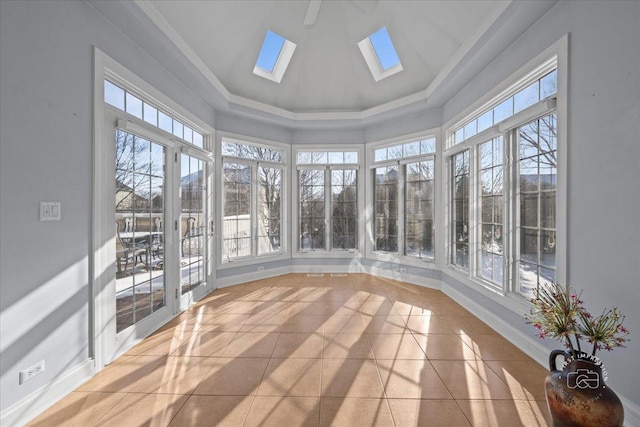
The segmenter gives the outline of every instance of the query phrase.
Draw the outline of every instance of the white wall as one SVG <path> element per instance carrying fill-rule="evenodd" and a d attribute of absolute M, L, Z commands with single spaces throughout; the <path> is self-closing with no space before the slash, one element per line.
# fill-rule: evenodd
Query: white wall
<path fill-rule="evenodd" d="M 568 152 L 568 284 L 583 292 L 587 307 L 596 315 L 605 307 L 618 306 L 627 316 L 625 324 L 631 331 L 631 341 L 626 349 L 598 353 L 608 370 L 610 386 L 621 395 L 636 403 L 640 397 L 640 245 L 640 38 L 640 2 L 574 1 L 561 1 L 470 82 L 444 106 L 444 121 L 449 120 L 565 34 L 569 33 Z M 513 320 L 513 327 L 533 336 L 533 330 L 507 310 L 443 274 L 444 280 L 500 317 Z M 550 347 L 560 348 L 560 343 L 546 343 Z"/>
<path fill-rule="evenodd" d="M 191 68 L 178 66 L 180 56 L 164 41 L 155 42 L 143 34 L 134 42 L 117 29 L 88 3 L 77 1 L 0 1 L 0 150 L 0 310 L 0 411 L 5 409 L 89 359 L 89 251 L 91 222 L 92 156 L 92 54 L 94 45 L 211 125 L 238 132 L 246 128 L 249 135 L 286 142 L 363 142 L 440 126 L 566 33 L 570 32 L 569 139 L 569 218 L 568 275 L 571 285 L 583 289 L 588 306 L 597 312 L 604 306 L 618 305 L 627 315 L 627 323 L 632 332 L 630 347 L 603 354 L 611 386 L 621 395 L 636 402 L 640 393 L 640 310 L 640 279 L 640 174 L 637 169 L 640 164 L 640 2 L 560 2 L 443 107 L 382 124 L 371 123 L 333 130 L 292 130 L 236 116 L 229 112 L 217 114 L 206 104 L 220 105 L 219 99 L 211 100 Z M 519 316 L 474 293 L 467 286 L 441 274 L 448 285 L 507 320 L 517 330 L 531 334 Z M 38 222 L 38 201 L 62 201 L 62 222 Z M 17 372 L 40 360 L 46 361 L 46 372 L 19 387 Z M 226 278 L 235 273 L 227 269 L 217 275 Z M 273 268 L 286 268 L 288 262 L 277 262 Z"/>

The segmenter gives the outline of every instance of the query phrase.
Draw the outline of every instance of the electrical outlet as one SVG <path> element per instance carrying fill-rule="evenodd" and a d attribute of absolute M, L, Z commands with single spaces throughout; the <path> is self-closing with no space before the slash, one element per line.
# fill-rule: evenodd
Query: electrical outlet
<path fill-rule="evenodd" d="M 399 270 L 400 273 L 406 273 L 407 271 L 407 269 L 406 268 L 402 268 L 402 266 Z"/>
<path fill-rule="evenodd" d="M 45 367 L 44 360 L 43 360 L 24 370 L 20 371 L 19 376 L 19 384 L 22 384 L 45 371 Z"/>
<path fill-rule="evenodd" d="M 258 271 L 263 271 L 264 270 L 264 266 L 258 266 Z"/>

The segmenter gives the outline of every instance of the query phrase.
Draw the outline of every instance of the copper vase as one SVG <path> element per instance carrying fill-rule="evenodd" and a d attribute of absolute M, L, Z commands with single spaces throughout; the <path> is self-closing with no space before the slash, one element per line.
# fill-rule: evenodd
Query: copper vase
<path fill-rule="evenodd" d="M 606 385 L 601 365 L 594 357 L 590 360 L 574 359 L 568 352 L 560 350 L 553 350 L 550 355 L 549 361 L 550 371 L 545 380 L 545 389 L 548 406 L 553 422 L 553 427 L 590 427 L 623 426 L 624 410 L 621 401 L 612 389 Z M 556 363 L 558 356 L 564 356 L 564 362 L 561 369 L 557 369 Z"/>

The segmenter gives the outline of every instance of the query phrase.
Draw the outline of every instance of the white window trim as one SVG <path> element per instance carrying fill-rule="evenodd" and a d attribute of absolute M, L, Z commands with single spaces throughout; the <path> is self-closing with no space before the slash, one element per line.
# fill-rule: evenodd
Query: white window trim
<path fill-rule="evenodd" d="M 365 230 L 364 226 L 365 220 L 364 208 L 365 196 L 365 189 L 363 161 L 365 154 L 365 148 L 363 144 L 317 145 L 292 145 L 292 163 L 291 174 L 292 178 L 291 195 L 292 205 L 291 209 L 292 227 L 291 234 L 292 258 L 324 258 L 329 259 L 342 258 L 355 259 L 364 258 L 365 238 Z M 357 249 L 347 249 L 315 250 L 301 251 L 298 244 L 299 234 L 299 215 L 298 206 L 300 205 L 299 196 L 298 170 L 326 169 L 358 170 L 357 185 L 358 230 Z M 358 152 L 358 163 L 305 164 L 297 165 L 298 152 L 312 152 L 310 151 L 345 152 Z M 325 215 L 326 228 L 330 229 L 330 219 Z"/>
<path fill-rule="evenodd" d="M 498 133 L 506 135 L 508 130 L 530 117 L 532 120 L 545 114 L 544 110 L 550 112 L 555 109 L 557 117 L 557 149 L 558 161 L 556 220 L 556 282 L 567 283 L 567 172 L 567 147 L 568 57 L 569 43 L 568 34 L 565 35 L 467 108 L 443 125 L 443 138 L 447 148 L 444 155 L 439 158 L 438 163 L 446 177 L 441 188 L 446 198 L 440 205 L 441 229 L 444 233 L 444 244 L 447 257 L 442 258 L 441 271 L 463 284 L 520 315 L 528 311 L 531 305 L 525 297 L 510 288 L 505 287 L 500 291 L 452 265 L 449 258 L 451 233 L 450 226 L 450 216 L 451 168 L 450 161 L 451 155 L 469 148 L 473 142 Z M 488 129 L 462 143 L 455 144 L 453 131 L 487 109 L 491 104 L 509 96 L 533 80 L 526 78 L 540 73 L 554 61 L 557 69 L 557 91 L 553 100 L 543 100 Z M 512 257 L 513 251 L 510 247 L 508 257 Z M 472 192 L 470 202 L 475 203 Z M 473 148 L 470 152 L 470 163 L 472 158 Z M 471 181 L 470 186 L 473 192 L 474 185 Z M 510 227 L 508 234 L 514 234 Z M 505 138 L 505 146 L 510 142 Z M 470 171 L 472 180 L 474 171 Z M 509 190 L 508 198 L 513 193 Z M 470 229 L 470 237 L 474 230 Z M 516 159 L 509 159 L 512 163 Z"/>
<path fill-rule="evenodd" d="M 216 132 L 216 160 L 215 174 L 217 181 L 216 201 L 215 206 L 216 229 L 221 231 L 216 235 L 216 266 L 218 270 L 223 270 L 257 264 L 255 262 L 266 263 L 290 258 L 289 242 L 290 236 L 289 227 L 281 226 L 282 233 L 281 238 L 281 251 L 273 253 L 258 255 L 255 246 L 255 235 L 252 241 L 252 255 L 236 258 L 229 261 L 223 261 L 223 211 L 224 207 L 223 196 L 223 183 L 222 175 L 224 162 L 239 163 L 252 166 L 252 189 L 256 181 L 255 177 L 257 165 L 270 165 L 282 168 L 281 191 L 282 203 L 280 220 L 282 225 L 289 223 L 289 181 L 291 173 L 290 162 L 290 145 L 284 143 L 227 132 Z M 271 162 L 234 156 L 222 155 L 222 140 L 243 144 L 253 145 L 265 148 L 278 149 L 282 151 L 282 162 Z M 256 195 L 252 194 L 251 206 L 252 228 L 257 220 L 257 210 Z"/>
<path fill-rule="evenodd" d="M 408 266 L 430 269 L 439 269 L 438 260 L 442 258 L 440 244 L 442 233 L 440 229 L 441 220 L 438 207 L 442 201 L 440 181 L 442 181 L 440 160 L 441 145 L 441 128 L 432 128 L 427 130 L 395 137 L 366 144 L 366 184 L 367 188 L 366 195 L 366 206 L 372 207 L 367 210 L 366 228 L 367 232 L 366 258 L 389 263 L 396 263 Z M 405 224 L 404 213 L 404 164 L 433 159 L 435 168 L 434 187 L 434 208 L 435 248 L 435 259 L 427 259 L 404 255 L 404 239 L 398 239 L 398 253 L 390 253 L 374 250 L 375 244 L 374 221 L 375 185 L 372 172 L 374 168 L 396 165 L 400 166 L 399 171 L 402 178 L 399 183 L 399 195 L 402 195 L 398 215 L 399 220 L 398 235 L 404 235 Z M 436 147 L 435 153 L 423 154 L 376 162 L 374 157 L 376 149 L 422 140 L 435 137 Z"/>

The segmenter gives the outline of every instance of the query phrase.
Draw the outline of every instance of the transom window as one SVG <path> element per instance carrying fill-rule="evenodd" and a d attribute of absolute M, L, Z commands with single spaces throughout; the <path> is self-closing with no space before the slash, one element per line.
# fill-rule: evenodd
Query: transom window
<path fill-rule="evenodd" d="M 204 139 L 203 134 L 161 110 L 152 105 L 126 90 L 105 79 L 104 82 L 104 101 L 112 106 L 128 113 L 135 117 L 145 121 L 145 122 L 198 147 L 203 148 Z"/>
<path fill-rule="evenodd" d="M 484 113 L 474 118 L 454 131 L 454 143 L 457 144 L 495 125 L 542 100 L 555 95 L 557 91 L 557 69 L 549 72 L 545 75 L 526 85 L 526 86 L 488 110 Z"/>

